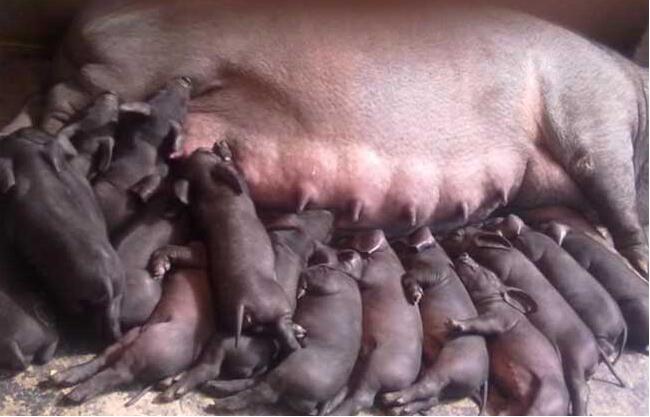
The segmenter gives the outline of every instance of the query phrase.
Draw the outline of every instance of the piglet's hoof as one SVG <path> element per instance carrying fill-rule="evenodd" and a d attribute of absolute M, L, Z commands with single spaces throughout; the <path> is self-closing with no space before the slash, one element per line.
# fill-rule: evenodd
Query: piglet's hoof
<path fill-rule="evenodd" d="M 403 405 L 404 403 L 404 399 L 401 394 L 401 392 L 388 392 L 390 393 L 385 393 L 379 397 L 380 399 L 380 403 L 385 406 L 396 405 Z"/>
<path fill-rule="evenodd" d="M 292 326 L 295 336 L 298 339 L 302 339 L 306 337 L 307 333 L 306 329 L 300 325 L 296 323 L 293 323 Z"/>
<path fill-rule="evenodd" d="M 169 257 L 164 249 L 158 249 L 152 256 L 150 260 L 149 266 L 149 270 L 152 275 L 152 278 L 156 280 L 161 280 L 165 275 L 165 274 L 171 270 L 171 261 Z"/>
<path fill-rule="evenodd" d="M 423 295 L 423 291 L 421 287 L 420 286 L 416 286 L 412 288 L 411 289 L 409 299 L 410 303 L 414 305 L 418 305 Z"/>
<path fill-rule="evenodd" d="M 74 367 L 66 370 L 52 373 L 49 377 L 49 380 L 52 385 L 59 387 L 68 387 L 73 386 L 79 383 L 83 379 L 76 373 Z"/>
<path fill-rule="evenodd" d="M 464 326 L 459 322 L 455 320 L 451 319 L 446 319 L 445 324 L 446 328 L 452 333 L 459 333 L 463 331 L 464 330 Z"/>

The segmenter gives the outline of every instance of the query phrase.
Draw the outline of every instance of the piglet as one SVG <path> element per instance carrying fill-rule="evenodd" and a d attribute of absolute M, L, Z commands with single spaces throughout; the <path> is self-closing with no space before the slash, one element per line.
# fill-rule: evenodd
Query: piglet
<path fill-rule="evenodd" d="M 476 316 L 476 310 L 470 298 L 458 277 L 451 261 L 432 235 L 428 228 L 424 227 L 419 229 L 406 239 L 394 242 L 393 246 L 401 259 L 407 272 L 401 277 L 407 300 L 413 304 L 418 304 L 422 320 L 424 334 L 423 353 L 424 365 L 417 382 L 411 386 L 400 391 L 383 394 L 381 398 L 384 406 L 391 407 L 391 414 L 412 415 L 430 408 L 440 401 L 471 396 L 486 388 L 488 369 L 488 354 L 483 337 L 474 335 L 459 337 L 450 334 L 445 326 L 445 319 L 449 317 L 464 319 Z"/>
<path fill-rule="evenodd" d="M 81 403 L 113 388 L 136 380 L 153 383 L 175 375 L 189 367 L 198 357 L 214 328 L 214 317 L 209 280 L 205 271 L 198 269 L 179 269 L 172 272 L 165 278 L 161 300 L 145 325 L 131 329 L 117 342 L 106 349 L 102 354 L 87 362 L 55 374 L 51 378 L 54 383 L 60 386 L 78 385 L 65 398 L 72 403 Z"/>
<path fill-rule="evenodd" d="M 554 222 L 540 225 L 540 229 L 550 236 L 597 280 L 618 303 L 629 330 L 629 341 L 632 346 L 648 353 L 648 282 L 640 277 L 628 264 L 626 260 L 601 243 L 587 235 L 569 226 Z"/>
<path fill-rule="evenodd" d="M 362 262 L 358 253 L 350 250 L 336 252 L 330 248 L 319 246 L 314 256 L 318 262 L 303 272 L 299 291 L 302 295 L 297 304 L 295 321 L 306 330 L 302 348 L 293 352 L 275 368 L 258 381 L 250 381 L 252 388 L 218 401 L 214 404 L 218 411 L 237 411 L 256 404 L 285 403 L 300 414 L 322 413 L 344 387 L 353 369 L 361 343 L 362 323 L 361 299 L 356 281 L 361 276 Z"/>
<path fill-rule="evenodd" d="M 2 332 L 0 336 L 0 370 L 12 373 L 26 370 L 31 363 L 43 364 L 49 362 L 55 353 L 59 338 L 55 327 L 53 314 L 40 295 L 35 292 L 27 283 L 26 271 L 24 265 L 20 265 L 16 259 L 16 255 L 3 245 L 0 254 L 0 328 Z"/>
<path fill-rule="evenodd" d="M 168 192 L 162 192 L 151 199 L 134 217 L 127 227 L 113 238 L 115 248 L 125 268 L 125 293 L 122 305 L 120 321 L 125 330 L 145 323 L 159 302 L 162 292 L 161 277 L 152 275 L 148 269 L 150 259 L 155 250 L 163 246 L 171 244 L 184 244 L 189 240 L 190 236 L 189 216 L 185 211 Z"/>
<path fill-rule="evenodd" d="M 235 346 L 235 338 L 222 332 L 217 332 L 195 366 L 183 375 L 158 398 L 164 403 L 179 398 L 200 384 L 224 376 L 237 379 L 248 378 L 261 374 L 271 365 L 271 361 L 278 355 L 278 347 L 274 340 L 262 335 L 242 336 L 238 346 Z M 316 246 L 316 242 L 325 242 L 329 237 L 333 223 L 333 214 L 324 210 L 309 210 L 299 214 L 289 213 L 266 213 L 263 220 L 269 234 L 275 255 L 276 276 L 279 284 L 287 295 L 294 311 L 299 277 Z M 212 381 L 205 386 L 204 390 L 212 394 L 230 393 L 238 385 L 230 381 Z M 169 258 L 171 254 L 166 254 L 163 248 L 155 256 Z M 161 261 L 153 260 L 153 265 Z"/>
<path fill-rule="evenodd" d="M 558 353 L 546 338 L 526 319 L 525 315 L 535 311 L 538 305 L 528 294 L 516 288 L 506 286 L 489 270 L 480 266 L 468 254 L 463 254 L 455 260 L 456 269 L 478 310 L 479 316 L 467 319 L 451 319 L 446 323 L 453 333 L 462 335 L 473 334 L 485 336 L 488 344 L 490 368 L 490 383 L 489 408 L 494 402 L 490 399 L 497 394 L 506 399 L 507 403 L 502 409 L 489 409 L 492 415 L 567 415 L 569 408 L 569 398 Z"/>
<path fill-rule="evenodd" d="M 617 359 L 624 349 L 627 333 L 627 328 L 621 312 L 616 302 L 598 282 L 560 246 L 545 234 L 538 232 L 524 224 L 520 218 L 514 215 L 510 215 L 504 218 L 496 218 L 488 228 L 504 235 L 514 246 L 530 259 L 575 311 L 582 320 L 593 332 L 600 347 L 607 357 L 615 353 Z"/>
<path fill-rule="evenodd" d="M 33 128 L 24 128 L 0 140 L 0 239 L 15 249 L 35 271 L 32 278 L 39 278 L 59 305 L 69 313 L 85 314 L 100 324 L 99 328 L 114 339 L 122 335 L 119 321 L 124 285 L 124 270 L 119 258 L 109 240 L 103 217 L 87 178 L 70 164 L 70 158 L 75 158 L 76 150 L 65 141 Z"/>
<path fill-rule="evenodd" d="M 258 327 L 272 330 L 278 336 L 284 348 L 294 350 L 300 347 L 295 335 L 292 319 L 292 302 L 276 279 L 275 257 L 269 236 L 258 216 L 244 179 L 232 162 L 226 145 L 218 143 L 215 148 L 220 156 L 207 149 L 198 149 L 185 160 L 174 188 L 180 201 L 190 205 L 190 211 L 206 242 L 208 263 L 215 296 L 220 326 L 226 331 L 233 332 L 237 340 L 243 331 Z"/>
<path fill-rule="evenodd" d="M 363 308 L 363 327 L 362 348 L 350 383 L 347 398 L 330 413 L 338 415 L 354 415 L 364 409 L 372 406 L 378 393 L 397 391 L 408 387 L 416 380 L 421 364 L 423 330 L 418 308 L 407 301 L 402 288 L 401 278 L 405 272 L 397 255 L 393 252 L 381 230 L 372 230 L 354 235 L 342 245 L 360 252 L 364 258 L 364 273 L 359 281 Z"/>
<path fill-rule="evenodd" d="M 593 375 L 600 360 L 604 358 L 592 333 L 571 307 L 537 268 L 502 235 L 472 227 L 466 227 L 447 235 L 443 242 L 446 251 L 452 256 L 458 256 L 465 251 L 481 265 L 491 270 L 507 286 L 512 286 L 523 290 L 533 298 L 538 306 L 536 311 L 529 314 L 528 319 L 551 343 L 560 354 L 565 378 L 571 401 L 571 411 L 573 415 L 587 415 L 588 392 L 587 379 Z"/>
<path fill-rule="evenodd" d="M 181 124 L 186 114 L 191 88 L 191 81 L 184 76 L 172 80 L 146 103 L 125 103 L 120 106 L 120 118 L 116 133 L 116 146 L 110 167 L 104 172 L 96 177 L 93 183 L 93 188 L 105 218 L 108 231 L 112 234 L 121 227 L 132 217 L 139 207 L 139 202 L 148 200 L 159 188 L 168 171 L 166 157 L 179 151 L 181 144 Z"/>
<path fill-rule="evenodd" d="M 325 210 L 307 210 L 300 213 L 277 213 L 273 214 L 267 213 L 263 220 L 271 241 L 275 257 L 275 267 L 277 280 L 286 292 L 293 309 L 295 309 L 298 279 L 303 269 L 307 266 L 307 262 L 316 247 L 316 243 L 327 243 L 331 235 L 334 219 L 333 213 Z"/>

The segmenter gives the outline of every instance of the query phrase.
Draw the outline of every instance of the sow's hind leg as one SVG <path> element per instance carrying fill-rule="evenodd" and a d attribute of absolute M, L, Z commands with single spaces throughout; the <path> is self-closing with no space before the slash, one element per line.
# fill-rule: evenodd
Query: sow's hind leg
<path fill-rule="evenodd" d="M 638 103 L 642 102 L 643 84 L 640 74 L 636 74 L 632 68 L 626 68 L 622 59 L 604 54 L 586 53 L 574 65 L 590 67 L 590 76 L 585 79 L 577 76 L 575 69 L 557 68 L 555 73 L 545 74 L 545 83 L 553 84 L 543 89 L 545 108 L 545 140 L 552 153 L 588 198 L 611 233 L 617 248 L 644 276 L 648 277 L 648 247 L 636 208 L 636 178 L 642 173 L 636 173 L 633 162 L 635 143 L 641 135 L 648 135 L 644 122 L 646 109 Z"/>

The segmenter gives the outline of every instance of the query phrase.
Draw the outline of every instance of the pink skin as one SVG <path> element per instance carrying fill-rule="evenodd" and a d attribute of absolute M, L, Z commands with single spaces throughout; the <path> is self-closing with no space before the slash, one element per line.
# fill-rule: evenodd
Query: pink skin
<path fill-rule="evenodd" d="M 641 270 L 647 270 L 647 248 L 636 210 L 636 180 L 643 177 L 644 131 L 647 72 L 570 32 L 535 18 L 498 9 L 446 9 L 437 2 L 412 1 L 353 1 L 314 0 L 306 3 L 282 0 L 251 0 L 246 2 L 183 0 L 115 0 L 91 2 L 72 27 L 59 57 L 55 79 L 67 80 L 51 88 L 42 126 L 53 132 L 90 94 L 110 90 L 126 100 L 137 100 L 159 87 L 162 80 L 182 75 L 192 78 L 194 89 L 186 126 L 185 153 L 227 139 L 258 207 L 279 209 L 326 208 L 336 211 L 338 227 L 369 227 L 395 230 L 430 224 L 441 229 L 483 219 L 499 207 L 530 208 L 559 203 L 583 210 L 590 200 L 612 232 L 617 248 Z M 137 36 L 124 36 L 137 26 Z"/>
<path fill-rule="evenodd" d="M 295 210 L 302 196 L 309 195 L 309 207 L 329 208 L 338 212 L 337 223 L 338 227 L 373 227 L 389 225 L 402 228 L 411 226 L 410 210 L 415 209 L 416 224 L 428 224 L 453 219 L 463 223 L 463 204 L 467 204 L 467 217 L 481 219 L 483 207 L 501 199 L 501 193 L 514 194 L 521 188 L 528 160 L 536 160 L 531 166 L 551 177 L 542 185 L 547 189 L 556 189 L 563 195 L 579 195 L 574 185 L 564 174 L 559 166 L 543 153 L 534 152 L 526 158 L 508 151 L 493 137 L 493 142 L 485 145 L 485 154 L 468 154 L 454 165 L 443 164 L 459 151 L 457 143 L 437 142 L 431 144 L 432 149 L 423 156 L 417 148 L 402 150 L 407 154 L 397 158 L 382 150 L 363 143 L 332 146 L 328 137 L 304 137 L 252 136 L 228 138 L 235 162 L 244 174 L 254 200 L 261 206 Z M 186 155 L 200 147 L 209 147 L 219 135 L 214 133 L 224 129 L 219 120 L 210 115 L 190 113 L 186 123 L 187 137 L 184 149 Z M 354 222 L 351 213 L 354 200 L 364 202 L 359 222 Z M 467 183 L 466 175 L 492 179 L 492 185 L 481 182 Z M 382 141 L 380 148 L 390 148 Z M 309 140 L 310 147 L 303 146 Z"/>

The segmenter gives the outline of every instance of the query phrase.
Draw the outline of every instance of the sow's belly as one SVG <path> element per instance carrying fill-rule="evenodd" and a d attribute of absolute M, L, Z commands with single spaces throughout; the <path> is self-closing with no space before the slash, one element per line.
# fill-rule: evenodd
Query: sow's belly
<path fill-rule="evenodd" d="M 445 228 L 484 218 L 496 209 L 513 202 L 526 206 L 543 203 L 539 191 L 548 196 L 549 202 L 556 202 L 558 195 L 570 200 L 578 194 L 570 180 L 554 162 L 529 144 L 514 143 L 503 137 L 469 136 L 454 140 L 437 140 L 433 134 L 427 137 L 376 137 L 372 129 L 368 129 L 367 135 L 348 136 L 340 132 L 336 135 L 287 132 L 283 134 L 241 129 L 210 113 L 191 113 L 186 123 L 187 137 L 185 148 L 186 154 L 199 147 L 211 147 L 216 140 L 227 140 L 232 149 L 235 162 L 244 173 L 254 200 L 259 206 L 294 211 L 309 208 L 326 208 L 335 211 L 338 226 L 343 228 L 378 227 L 393 230 L 401 230 L 426 224 L 433 224 Z M 534 198 L 516 201 L 522 186 L 535 188 Z"/>

